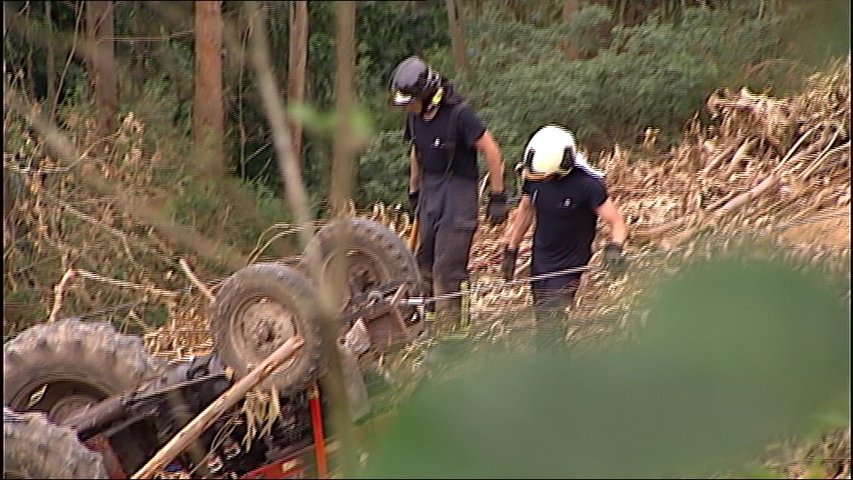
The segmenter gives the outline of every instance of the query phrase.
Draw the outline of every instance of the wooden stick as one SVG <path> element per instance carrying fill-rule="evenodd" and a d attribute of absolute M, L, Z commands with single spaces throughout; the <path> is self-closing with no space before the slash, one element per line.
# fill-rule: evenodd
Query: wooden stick
<path fill-rule="evenodd" d="M 722 162 L 736 147 L 740 142 L 740 138 L 737 143 L 731 143 L 725 147 L 716 155 L 708 162 L 701 172 L 699 176 L 706 176 Z"/>
<path fill-rule="evenodd" d="M 211 303 L 215 302 L 215 297 L 210 289 L 198 279 L 192 271 L 185 259 L 181 258 L 179 261 L 179 263 L 184 272 L 192 283 L 206 296 Z"/>
<path fill-rule="evenodd" d="M 153 287 L 117 279 L 110 278 L 85 270 L 76 270 L 76 275 L 85 278 L 120 287 L 125 288 L 147 291 L 155 295 L 170 298 L 178 296 L 178 292 L 165 290 Z"/>
<path fill-rule="evenodd" d="M 731 200 L 722 207 L 713 213 L 717 217 L 724 215 L 738 208 L 747 202 L 753 200 L 771 187 L 775 185 L 780 181 L 780 177 L 776 174 L 772 174 L 766 178 L 766 179 L 750 190 L 739 195 Z"/>
<path fill-rule="evenodd" d="M 141 468 L 130 479 L 152 478 L 178 455 L 186 449 L 192 441 L 205 431 L 228 409 L 235 405 L 251 389 L 266 378 L 284 362 L 290 358 L 303 345 L 303 338 L 296 336 L 289 339 L 259 365 L 220 396 L 182 429 Z"/>
<path fill-rule="evenodd" d="M 420 220 L 416 217 L 412 225 L 410 236 L 408 240 L 408 246 L 412 253 L 415 253 L 418 247 L 419 241 Z"/>
<path fill-rule="evenodd" d="M 70 268 L 65 272 L 60 281 L 54 288 L 54 303 L 48 318 L 47 323 L 53 323 L 55 320 L 58 313 L 61 308 L 66 286 L 69 280 L 74 277 L 77 273 L 76 269 Z"/>
<path fill-rule="evenodd" d="M 742 159 L 754 146 L 758 142 L 759 138 L 749 138 L 743 142 L 743 143 L 737 150 L 734 154 L 725 173 L 729 176 L 739 169 L 739 164 Z"/>

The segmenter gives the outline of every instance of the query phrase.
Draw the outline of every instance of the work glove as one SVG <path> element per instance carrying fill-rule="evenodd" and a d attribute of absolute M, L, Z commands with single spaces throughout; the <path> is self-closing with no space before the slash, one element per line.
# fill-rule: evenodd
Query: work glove
<path fill-rule="evenodd" d="M 507 246 L 504 251 L 504 255 L 501 266 L 501 270 L 504 280 L 509 281 L 514 279 L 518 253 L 517 249 L 511 249 Z"/>
<path fill-rule="evenodd" d="M 508 215 L 507 196 L 503 191 L 498 193 L 491 193 L 489 199 L 487 207 L 488 220 L 491 225 L 499 225 L 506 221 Z"/>
<path fill-rule="evenodd" d="M 622 252 L 622 247 L 619 243 L 611 242 L 606 245 L 604 249 L 604 256 L 603 260 L 604 266 L 614 273 L 618 275 L 624 274 L 627 267 L 627 261 Z"/>
<path fill-rule="evenodd" d="M 419 190 L 414 192 L 409 192 L 408 196 L 409 204 L 409 213 L 412 217 L 416 217 L 418 212 Z"/>

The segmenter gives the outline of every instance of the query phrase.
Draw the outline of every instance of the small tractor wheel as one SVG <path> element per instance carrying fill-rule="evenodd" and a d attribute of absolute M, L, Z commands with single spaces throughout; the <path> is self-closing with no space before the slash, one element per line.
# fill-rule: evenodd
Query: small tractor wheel
<path fill-rule="evenodd" d="M 245 376 L 253 366 L 258 365 L 291 337 L 299 334 L 305 341 L 296 355 L 280 367 L 261 384 L 263 389 L 275 386 L 283 396 L 304 389 L 317 379 L 320 372 L 321 340 L 317 300 L 309 280 L 298 270 L 280 263 L 270 262 L 250 265 L 236 272 L 223 283 L 216 296 L 211 315 L 211 329 L 215 348 L 224 364 L 232 368 L 237 378 Z"/>
<path fill-rule="evenodd" d="M 341 302 L 342 308 L 353 298 L 370 292 L 381 286 L 396 282 L 406 282 L 410 284 L 409 295 L 419 295 L 421 290 L 421 278 L 415 257 L 401 237 L 380 223 L 367 219 L 355 218 L 336 220 L 326 225 L 317 232 L 306 248 L 301 262 L 303 271 L 314 273 L 310 268 L 314 265 L 319 265 L 319 278 L 313 278 L 316 284 L 321 286 L 331 284 L 333 274 L 330 270 L 330 265 L 335 255 L 338 240 L 342 233 L 346 240 L 343 250 L 345 257 L 344 271 L 346 276 L 347 290 Z M 414 308 L 401 308 L 401 313 L 406 319 L 414 313 Z"/>
<path fill-rule="evenodd" d="M 137 387 L 145 381 L 155 377 L 160 371 L 159 365 L 146 351 L 140 337 L 121 334 L 108 322 L 82 322 L 74 318 L 36 325 L 22 332 L 4 345 L 3 369 L 4 373 L 4 405 L 15 411 L 43 411 L 51 421 L 59 423 L 77 409 Z"/>
<path fill-rule="evenodd" d="M 48 422 L 44 414 L 39 412 L 17 413 L 4 407 L 3 417 L 4 433 L 4 455 L 3 478 L 30 479 L 104 479 L 108 478 L 101 456 L 85 447 L 79 440 L 74 431 Z"/>

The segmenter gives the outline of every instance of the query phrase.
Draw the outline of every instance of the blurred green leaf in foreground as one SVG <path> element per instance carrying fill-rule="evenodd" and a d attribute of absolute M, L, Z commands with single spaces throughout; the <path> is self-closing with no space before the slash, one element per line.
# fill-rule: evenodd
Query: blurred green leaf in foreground
<path fill-rule="evenodd" d="M 444 382 L 425 383 L 400 410 L 388 430 L 378 431 L 364 476 L 372 478 L 622 478 L 700 477 L 743 467 L 771 441 L 787 435 L 807 435 L 825 426 L 826 418 L 849 425 L 850 359 L 850 323 L 846 307 L 824 277 L 800 272 L 780 262 L 725 260 L 687 266 L 677 277 L 654 288 L 647 299 L 650 316 L 639 341 L 619 349 L 564 356 L 513 358 L 502 354 L 463 375 Z"/>

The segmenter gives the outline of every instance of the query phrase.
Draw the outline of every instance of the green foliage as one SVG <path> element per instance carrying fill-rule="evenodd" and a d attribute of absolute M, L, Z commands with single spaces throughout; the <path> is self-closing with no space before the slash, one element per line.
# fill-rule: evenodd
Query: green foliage
<path fill-rule="evenodd" d="M 598 31 L 612 21 L 613 14 L 611 10 L 604 5 L 592 4 L 586 6 L 578 12 L 575 15 L 571 22 L 565 28 L 567 38 L 578 50 L 581 56 L 586 56 L 594 54 L 601 49 L 606 47 L 607 39 L 597 34 Z"/>
<path fill-rule="evenodd" d="M 355 198 L 358 205 L 365 205 L 375 202 L 383 202 L 387 204 L 399 204 L 405 207 L 408 202 L 407 194 L 409 186 L 409 154 L 407 145 L 403 140 L 403 129 L 383 132 L 376 136 L 367 149 L 358 159 L 357 188 Z"/>
<path fill-rule="evenodd" d="M 400 128 L 400 117 L 388 109 L 387 80 L 391 70 L 401 59 L 414 53 L 437 50 L 449 46 L 449 39 L 446 34 L 446 15 L 441 2 L 435 2 L 420 8 L 412 8 L 405 2 L 368 2 L 358 2 L 356 31 L 357 47 L 355 88 L 361 105 L 355 124 L 360 136 L 368 135 L 372 132 Z M 335 2 L 311 2 L 308 9 L 309 23 L 307 78 L 307 96 L 305 105 L 289 105 L 293 119 L 304 122 L 305 134 L 302 153 L 304 181 L 318 208 L 327 194 L 335 117 L 331 113 L 334 103 L 335 50 Z M 283 188 L 277 162 L 270 144 L 270 134 L 255 85 L 253 72 L 249 69 L 243 77 L 243 82 L 236 87 L 241 93 L 229 111 L 230 123 L 248 134 L 246 138 L 234 142 L 233 156 L 236 170 L 244 179 L 267 179 L 269 187 L 278 192 Z M 288 2 L 271 2 L 269 17 L 269 36 L 275 68 L 282 72 L 287 72 L 288 58 L 289 26 L 287 20 L 290 8 Z M 372 203 L 373 197 L 364 200 Z"/>
<path fill-rule="evenodd" d="M 482 16 L 474 41 L 486 47 L 477 58 L 478 82 L 474 88 L 483 104 L 482 111 L 511 157 L 517 157 L 529 132 L 544 123 L 562 123 L 575 131 L 581 141 L 600 148 L 619 142 L 632 144 L 648 126 L 662 128 L 664 140 L 674 140 L 687 120 L 702 108 L 704 100 L 714 88 L 724 85 L 738 85 L 744 82 L 742 67 L 781 53 L 782 25 L 780 17 L 755 18 L 742 9 L 730 12 L 699 8 L 687 8 L 679 25 L 652 17 L 636 27 L 615 27 L 608 38 L 601 38 L 599 25 L 606 25 L 613 14 L 601 4 L 584 7 L 566 29 L 569 37 L 582 47 L 600 46 L 595 57 L 584 61 L 566 61 L 559 48 L 560 30 L 556 28 L 537 28 L 502 19 L 499 13 Z"/>
<path fill-rule="evenodd" d="M 241 246 L 243 250 L 254 244 L 268 226 L 274 223 L 292 221 L 292 216 L 284 207 L 284 201 L 275 195 L 271 189 L 259 181 L 249 183 L 236 179 L 226 181 L 233 184 L 233 188 L 249 192 L 258 208 L 261 219 L 256 219 L 244 212 L 235 211 L 228 195 L 223 194 L 223 186 L 188 179 L 186 186 L 179 194 L 169 198 L 168 210 L 173 219 L 178 223 L 193 226 L 215 238 L 227 239 L 229 243 Z"/>

